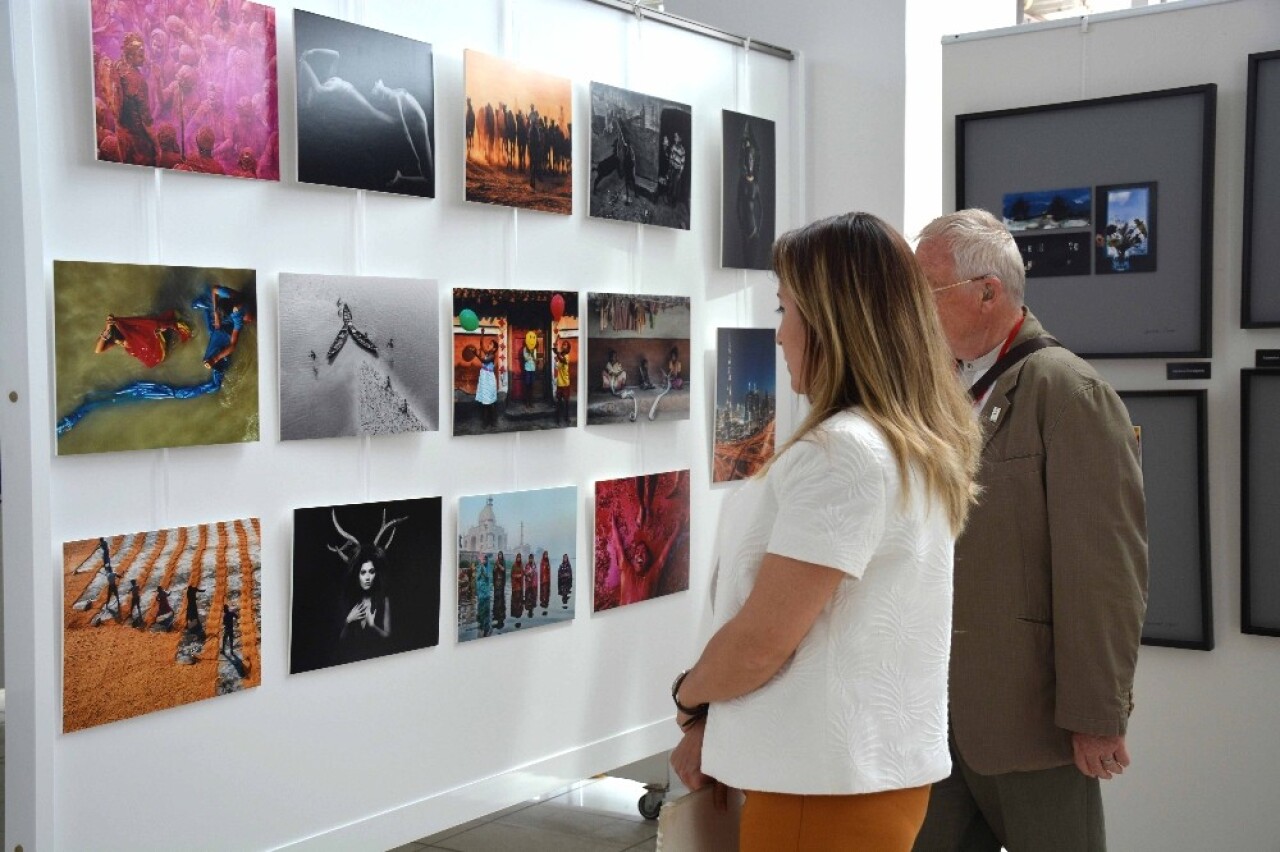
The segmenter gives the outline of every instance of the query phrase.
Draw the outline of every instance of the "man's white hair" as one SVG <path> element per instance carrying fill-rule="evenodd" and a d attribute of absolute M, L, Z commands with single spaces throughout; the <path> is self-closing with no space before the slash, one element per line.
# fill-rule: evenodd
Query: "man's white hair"
<path fill-rule="evenodd" d="M 1010 300 L 1017 306 L 1023 305 L 1025 290 L 1025 269 L 1020 252 L 1012 236 L 1004 225 L 987 211 L 975 207 L 936 218 L 921 231 L 918 238 L 919 242 L 936 241 L 950 250 L 953 259 L 956 275 L 959 280 L 986 275 L 991 275 L 1000 279 Z"/>

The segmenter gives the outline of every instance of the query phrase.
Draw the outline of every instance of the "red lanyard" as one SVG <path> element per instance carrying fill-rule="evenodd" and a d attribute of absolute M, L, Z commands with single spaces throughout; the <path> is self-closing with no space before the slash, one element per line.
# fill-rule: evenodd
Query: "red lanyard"
<path fill-rule="evenodd" d="M 1004 342 L 997 357 L 997 361 L 1007 353 L 1021 328 L 1025 320 L 1025 312 L 1021 315 Z"/>

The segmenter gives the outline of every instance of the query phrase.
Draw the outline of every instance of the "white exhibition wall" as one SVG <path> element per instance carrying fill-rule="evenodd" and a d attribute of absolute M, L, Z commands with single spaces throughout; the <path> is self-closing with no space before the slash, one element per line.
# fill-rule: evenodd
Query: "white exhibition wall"
<path fill-rule="evenodd" d="M 1139 657 L 1134 712 L 1128 739 L 1133 764 L 1122 778 L 1104 784 L 1109 844 L 1120 850 L 1275 850 L 1280 836 L 1280 817 L 1275 792 L 1280 780 L 1280 737 L 1276 737 L 1280 682 L 1273 674 L 1280 662 L 1280 641 L 1240 633 L 1240 369 L 1254 366 L 1254 349 L 1280 347 L 1280 329 L 1241 330 L 1241 243 L 1247 54 L 1280 48 L 1280 5 L 1272 0 L 1237 0 L 1220 4 L 1163 9 L 1143 15 L 957 41 L 943 48 L 944 151 L 954 152 L 954 115 L 1210 83 L 1218 84 L 1213 262 L 1213 372 L 1211 381 L 1166 381 L 1164 361 L 1104 361 L 1097 367 L 1119 390 L 1207 388 L 1212 586 L 1216 647 L 1211 653 L 1145 646 Z M 953 209 L 955 166 L 951 153 L 944 169 L 945 209 Z M 1032 282 L 1026 299 L 1034 310 L 1037 288 L 1054 286 L 1051 278 Z"/>
<path fill-rule="evenodd" d="M 704 619 L 714 528 L 724 488 L 709 485 L 715 328 L 773 325 L 774 286 L 768 273 L 719 270 L 720 110 L 730 108 L 776 120 L 780 189 L 796 183 L 801 116 L 792 104 L 799 77 L 795 64 L 579 0 L 346 0 L 305 0 L 299 7 L 433 43 L 436 80 L 437 198 L 427 201 L 294 183 L 292 2 L 278 2 L 283 183 L 244 181 L 96 163 L 94 159 L 88 1 L 1 0 L 0 31 L 11 63 L 0 72 L 0 107 L 15 105 L 19 121 L 0 123 L 0 155 L 22 173 L 0 191 L 0 214 L 8 245 L 0 260 L 0 341 L 4 389 L 17 391 L 18 403 L 4 402 L 6 653 L 8 672 L 6 845 L 45 850 L 160 848 L 176 841 L 195 848 L 388 848 L 655 752 L 676 742 L 667 688 L 674 673 L 693 660 Z M 283 271 L 434 278 L 444 319 L 454 286 L 684 294 L 692 296 L 691 419 L 676 422 L 454 439 L 450 434 L 451 363 L 441 359 L 441 432 L 384 438 L 278 442 L 276 305 L 277 275 Z M 262 441 L 254 444 L 53 458 L 52 261 L 56 259 L 256 268 L 258 274 Z M 245 517 L 262 518 L 262 685 L 256 689 L 68 735 L 61 734 L 61 544 L 65 540 Z M 458 496 L 572 484 L 581 488 L 576 588 L 590 588 L 592 487 L 595 480 L 688 467 L 693 470 L 691 591 L 593 616 L 585 593 L 572 624 L 460 646 L 454 640 L 457 586 L 452 570 Z M 294 507 L 437 495 L 445 500 L 440 646 L 299 676 L 288 676 L 291 520 Z M 464 202 L 462 51 L 471 47 L 573 79 L 576 119 L 574 216 L 562 217 Z M 588 82 L 594 79 L 693 105 L 691 232 L 588 219 Z M 780 191 L 777 220 L 780 232 L 803 218 L 800 192 Z M 783 398 L 778 429 L 789 433 L 797 411 Z"/>

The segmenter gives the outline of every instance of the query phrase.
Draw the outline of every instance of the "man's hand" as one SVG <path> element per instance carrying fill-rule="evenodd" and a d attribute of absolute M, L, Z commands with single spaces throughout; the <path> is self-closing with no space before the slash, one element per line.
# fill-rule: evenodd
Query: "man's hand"
<path fill-rule="evenodd" d="M 1129 766 L 1131 761 L 1125 743 L 1125 736 L 1099 736 L 1076 732 L 1072 732 L 1072 741 L 1075 765 L 1086 776 L 1109 780 L 1115 776 L 1123 773 L 1125 767 Z"/>

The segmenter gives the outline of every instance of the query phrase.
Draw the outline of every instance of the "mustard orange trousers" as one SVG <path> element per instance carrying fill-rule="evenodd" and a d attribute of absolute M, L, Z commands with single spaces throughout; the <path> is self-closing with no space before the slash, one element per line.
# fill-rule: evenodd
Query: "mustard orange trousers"
<path fill-rule="evenodd" d="M 858 795 L 800 795 L 747 791 L 740 822 L 740 852 L 910 852 L 925 817 L 931 785 L 921 787 Z"/>

